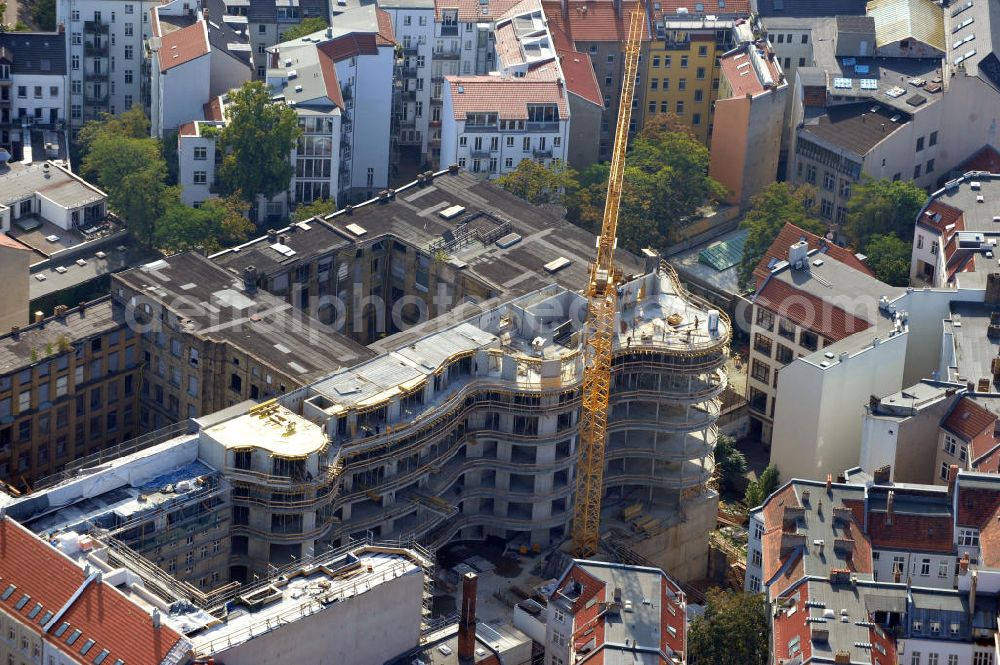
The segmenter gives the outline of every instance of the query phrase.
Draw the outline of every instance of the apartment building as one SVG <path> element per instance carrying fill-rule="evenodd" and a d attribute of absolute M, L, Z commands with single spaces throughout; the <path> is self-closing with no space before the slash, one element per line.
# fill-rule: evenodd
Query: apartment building
<path fill-rule="evenodd" d="M 545 665 L 574 662 L 582 655 L 593 653 L 604 662 L 612 662 L 640 650 L 646 662 L 658 665 L 671 665 L 685 662 L 688 655 L 686 644 L 686 596 L 679 584 L 659 569 L 587 560 L 575 560 L 559 579 L 546 604 L 545 640 Z"/>
<path fill-rule="evenodd" d="M 777 174 L 784 106 L 789 86 L 777 61 L 766 41 L 744 43 L 720 56 L 720 81 L 714 106 L 720 113 L 711 133 L 711 157 L 709 173 L 727 189 L 726 202 L 747 209 L 753 196 L 775 180 Z M 744 24 L 738 32 L 742 35 L 747 28 Z"/>
<path fill-rule="evenodd" d="M 127 312 L 129 321 L 142 337 L 142 361 L 146 366 L 141 392 L 142 403 L 138 418 L 143 430 L 156 430 L 184 419 L 210 414 L 248 399 L 265 400 L 303 385 L 347 364 L 371 357 L 371 352 L 299 311 L 290 309 L 277 297 L 256 289 L 252 276 L 237 277 L 197 253 L 186 253 L 113 275 L 111 292 L 115 304 Z"/>
<path fill-rule="evenodd" d="M 532 159 L 547 166 L 556 160 L 566 161 L 569 138 L 570 114 L 564 79 L 538 81 L 489 75 L 476 77 L 446 77 L 444 90 L 441 153 L 443 159 L 464 169 L 494 178 L 514 170 L 523 159 Z"/>
<path fill-rule="evenodd" d="M 178 182 L 181 189 L 180 198 L 186 205 L 197 207 L 214 195 L 216 168 L 220 158 L 216 148 L 217 133 L 225 124 L 225 112 L 226 96 L 221 96 L 213 99 L 203 107 L 204 120 L 197 120 L 183 123 L 177 130 Z"/>
<path fill-rule="evenodd" d="M 270 62 L 266 80 L 276 95 L 295 108 L 305 133 L 291 156 L 295 164 L 290 196 L 295 203 L 309 203 L 320 198 L 332 198 L 340 202 L 367 200 L 388 187 L 392 122 L 395 51 L 396 41 L 390 14 L 373 5 L 351 9 L 338 16 L 334 26 L 303 40 L 282 43 L 268 49 Z"/>
<path fill-rule="evenodd" d="M 24 146 L 32 147 L 31 130 L 36 129 L 61 130 L 68 117 L 68 85 L 66 65 L 66 36 L 58 32 L 2 32 L 0 36 L 0 145 L 22 155 Z"/>
<path fill-rule="evenodd" d="M 245 18 L 225 13 L 226 7 L 221 0 L 206 0 L 196 8 L 181 0 L 175 1 L 151 8 L 152 32 L 146 51 L 151 79 L 150 117 L 152 135 L 161 137 L 166 133 L 176 131 L 183 123 L 204 119 L 204 109 L 212 100 L 249 80 L 253 75 L 255 59 L 248 40 Z"/>
<path fill-rule="evenodd" d="M 627 38 L 630 15 L 636 5 L 615 0 L 611 2 L 585 2 L 581 0 L 566 0 L 561 2 L 543 1 L 542 6 L 551 31 L 562 33 L 575 51 L 590 56 L 604 108 L 599 128 L 597 161 L 603 162 L 611 159 L 623 78 L 624 58 L 621 46 Z M 646 112 L 647 84 L 643 77 L 648 69 L 642 64 L 649 61 L 652 30 L 647 16 L 643 28 L 638 79 L 635 90 L 630 127 L 633 131 L 642 126 Z"/>
<path fill-rule="evenodd" d="M 435 5 L 433 0 L 389 0 L 378 5 L 389 14 L 397 43 L 402 50 L 396 64 L 394 94 L 398 97 L 394 102 L 397 132 L 394 138 L 399 152 L 416 159 L 418 163 L 437 167 L 440 163 L 440 133 L 443 72 L 434 73 L 435 23 Z M 438 103 L 431 103 L 435 97 Z"/>
<path fill-rule="evenodd" d="M 778 374 L 782 367 L 800 356 L 817 350 L 823 345 L 836 341 L 832 331 L 823 332 L 821 322 L 815 314 L 810 315 L 810 324 L 819 330 L 807 330 L 804 338 L 794 322 L 787 318 L 788 313 L 782 314 L 761 304 L 759 297 L 752 315 L 750 358 L 750 379 L 747 396 L 751 413 L 751 430 L 762 442 L 770 442 Z M 764 288 L 783 289 L 781 285 L 770 283 L 771 271 L 780 265 L 787 269 L 792 245 L 804 242 L 808 252 L 819 252 L 824 262 L 828 259 L 870 276 L 870 270 L 849 251 L 792 225 L 786 225 L 758 264 L 754 272 L 757 294 L 761 294 Z M 838 337 L 865 327 L 858 321 L 855 330 L 844 330 Z M 832 326 L 832 319 L 826 323 Z"/>
<path fill-rule="evenodd" d="M 141 358 L 136 336 L 124 326 L 121 314 L 115 311 L 108 297 L 70 309 L 59 308 L 54 316 L 9 331 L 0 338 L 4 359 L 0 386 L 0 479 L 17 489 L 31 488 L 38 479 L 52 474 L 71 461 L 114 447 L 139 433 L 137 416 Z"/>
<path fill-rule="evenodd" d="M 650 119 L 658 113 L 673 113 L 689 126 L 698 139 L 708 145 L 711 139 L 715 108 L 714 103 L 718 97 L 721 78 L 719 58 L 737 44 L 733 32 L 737 21 L 749 19 L 750 13 L 750 0 L 718 3 L 692 3 L 681 0 L 671 0 L 666 2 L 652 3 L 646 6 L 655 35 L 649 45 L 649 55 L 645 60 L 646 110 L 645 119 Z"/>
<path fill-rule="evenodd" d="M 66 67 L 69 79 L 69 121 L 73 135 L 86 120 L 98 119 L 102 112 L 119 113 L 137 104 L 148 106 L 149 92 L 149 72 L 144 64 L 144 44 L 151 35 L 150 24 L 150 4 L 142 2 L 119 2 L 115 0 L 62 0 L 56 5 L 57 23 L 62 26 L 68 38 Z"/>
<path fill-rule="evenodd" d="M 910 275 L 913 284 L 942 288 L 983 288 L 989 271 L 988 264 L 998 238 L 994 225 L 1000 216 L 1000 175 L 983 172 L 970 172 L 950 181 L 930 196 L 915 223 Z"/>
<path fill-rule="evenodd" d="M 331 3 L 326 0 L 302 0 L 297 3 L 289 4 L 277 3 L 270 0 L 238 0 L 224 3 L 224 12 L 228 21 L 236 25 L 243 25 L 250 42 L 251 51 L 254 55 L 254 77 L 258 80 L 266 80 L 267 61 L 266 56 L 266 49 L 276 44 L 287 41 L 284 33 L 309 18 L 320 18 L 329 23 L 331 16 Z M 346 4 L 338 3 L 336 9 L 342 9 Z"/>
<path fill-rule="evenodd" d="M 948 487 L 892 484 L 885 475 L 869 476 L 857 469 L 848 470 L 840 482 L 791 480 L 751 513 L 746 589 L 763 592 L 772 609 L 772 651 L 776 657 L 801 662 L 960 664 L 991 665 L 996 662 L 997 578 L 995 555 L 991 552 L 1000 477 L 993 475 L 958 472 L 954 467 Z"/>

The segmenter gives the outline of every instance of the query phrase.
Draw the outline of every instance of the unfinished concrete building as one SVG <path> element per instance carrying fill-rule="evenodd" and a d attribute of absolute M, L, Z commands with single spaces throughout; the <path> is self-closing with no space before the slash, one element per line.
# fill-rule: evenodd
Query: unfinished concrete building
<path fill-rule="evenodd" d="M 439 174 L 347 211 L 309 222 L 213 257 L 177 256 L 115 277 L 114 299 L 127 315 L 154 327 L 141 337 L 149 355 L 150 413 L 166 417 L 187 411 L 198 417 L 129 448 L 132 454 L 99 469 L 73 469 L 37 498 L 43 507 L 26 518 L 47 535 L 59 532 L 60 524 L 44 522 L 47 500 L 65 516 L 73 482 L 101 476 L 99 501 L 61 525 L 108 534 L 174 578 L 204 593 L 266 576 L 274 569 L 365 538 L 395 539 L 436 548 L 453 540 L 496 536 L 529 546 L 554 547 L 564 542 L 572 519 L 583 359 L 580 335 L 587 303 L 581 294 L 594 239 L 549 207 L 537 208 L 466 174 Z M 603 522 L 605 555 L 622 562 L 657 565 L 683 581 L 705 575 L 709 533 L 715 526 L 717 495 L 709 486 L 731 326 L 727 317 L 683 290 L 672 268 L 651 253 L 643 260 L 624 252 L 615 342 Z M 207 558 L 221 575 L 202 572 L 202 538 L 167 529 L 148 546 L 143 536 L 152 523 L 135 502 L 163 501 L 165 485 L 155 478 L 201 483 L 216 500 L 198 503 L 208 514 L 226 513 L 219 525 L 229 538 L 211 538 Z M 346 293 L 346 314 L 328 312 L 311 297 Z M 362 324 L 345 330 L 319 321 L 352 320 L 357 314 Z M 136 514 L 142 522 L 103 517 L 108 510 Z M 142 472 L 107 471 L 136 463 Z M 382 327 L 377 319 L 402 317 Z M 454 302 L 474 294 L 476 302 Z"/>

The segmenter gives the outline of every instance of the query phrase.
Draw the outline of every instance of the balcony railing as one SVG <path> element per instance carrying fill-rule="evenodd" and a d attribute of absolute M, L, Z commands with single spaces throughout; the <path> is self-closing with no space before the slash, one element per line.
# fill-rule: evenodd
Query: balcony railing
<path fill-rule="evenodd" d="M 108 34 L 109 30 L 109 25 L 104 23 L 93 21 L 84 21 L 84 29 L 87 34 Z"/>
<path fill-rule="evenodd" d="M 106 71 L 86 71 L 83 78 L 87 81 L 92 81 L 96 80 L 103 81 L 109 79 L 109 73 Z"/>
<path fill-rule="evenodd" d="M 532 151 L 533 157 L 537 159 L 544 158 L 552 158 L 553 154 L 553 150 L 550 148 L 545 149 L 535 149 Z"/>
<path fill-rule="evenodd" d="M 442 24 L 440 28 L 440 35 L 443 37 L 454 37 L 458 36 L 459 32 L 459 28 L 457 24 Z"/>
<path fill-rule="evenodd" d="M 450 49 L 446 50 L 442 49 L 443 50 L 435 50 L 433 53 L 433 57 L 439 59 L 445 60 L 456 59 L 460 59 L 461 52 L 457 49 Z"/>
<path fill-rule="evenodd" d="M 108 44 L 85 44 L 84 49 L 85 56 L 102 57 L 107 57 L 109 52 L 109 48 Z"/>
<path fill-rule="evenodd" d="M 543 132 L 541 131 L 550 132 L 559 131 L 559 121 L 549 122 L 535 122 L 527 121 L 524 128 L 528 131 Z"/>

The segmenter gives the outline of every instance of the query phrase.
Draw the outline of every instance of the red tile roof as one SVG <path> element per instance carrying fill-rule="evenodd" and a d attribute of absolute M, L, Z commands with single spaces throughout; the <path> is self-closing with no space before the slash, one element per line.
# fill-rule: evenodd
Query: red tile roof
<path fill-rule="evenodd" d="M 705 5 L 705 14 L 716 15 L 742 15 L 749 16 L 751 9 L 749 0 L 726 0 L 724 9 L 710 0 Z M 663 0 L 660 4 L 665 19 L 676 17 L 678 8 L 688 9 L 688 16 L 700 16 L 695 10 L 694 3 L 689 0 Z"/>
<path fill-rule="evenodd" d="M 958 514 L 954 524 L 961 526 L 982 529 L 1000 503 L 1000 489 L 994 489 L 971 487 L 963 487 L 959 481 L 958 489 L 959 495 L 957 500 L 958 508 Z"/>
<path fill-rule="evenodd" d="M 745 97 L 747 95 L 757 96 L 768 90 L 761 79 L 757 76 L 756 71 L 750 63 L 748 49 L 756 48 L 752 45 L 721 59 L 720 63 L 721 71 L 733 90 L 731 98 Z M 766 63 L 773 82 L 778 83 L 781 72 L 775 61 L 773 51 L 766 59 Z"/>
<path fill-rule="evenodd" d="M 590 55 L 575 51 L 565 51 L 561 50 L 557 52 L 560 57 L 560 66 L 564 75 L 568 91 L 583 99 L 603 108 L 603 97 L 595 75 Z"/>
<path fill-rule="evenodd" d="M 362 55 L 378 55 L 376 34 L 351 33 L 321 43 L 316 47 L 320 52 L 326 55 L 335 62 Z"/>
<path fill-rule="evenodd" d="M 336 59 L 326 53 L 323 48 L 325 44 L 317 47 L 318 53 L 318 60 L 327 96 L 335 105 L 342 109 L 345 107 L 342 92 L 337 75 L 335 63 Z"/>
<path fill-rule="evenodd" d="M 990 449 L 984 452 L 980 453 L 973 451 L 971 469 L 978 472 L 989 473 L 1000 473 L 1000 440 L 994 439 L 994 446 Z"/>
<path fill-rule="evenodd" d="M 929 203 L 924 213 L 919 216 L 917 223 L 922 227 L 942 235 L 964 230 L 964 218 L 963 211 L 938 200 L 935 200 Z M 945 228 L 952 224 L 956 225 L 951 229 Z"/>
<path fill-rule="evenodd" d="M 868 512 L 868 532 L 873 546 L 880 549 L 901 550 L 913 550 L 927 552 L 949 553 L 954 551 L 953 538 L 953 523 L 950 515 L 934 516 L 923 514 L 906 514 L 894 513 L 891 526 L 888 522 L 886 512 Z"/>
<path fill-rule="evenodd" d="M 11 585 L 16 588 L 6 600 L 0 600 L 0 608 L 19 619 L 41 636 L 43 627 L 27 619 L 27 613 L 31 611 L 36 603 L 40 603 L 44 611 L 51 611 L 54 615 L 66 604 L 85 579 L 82 569 L 61 553 L 10 518 L 3 518 L 0 522 L 0 594 Z M 16 606 L 25 594 L 30 598 L 19 611 Z"/>
<path fill-rule="evenodd" d="M 396 40 L 391 17 L 388 12 L 380 8 L 376 9 L 376 15 L 378 27 L 378 32 L 376 36 L 376 46 L 395 46 Z"/>
<path fill-rule="evenodd" d="M 942 424 L 943 428 L 959 437 L 968 443 L 988 429 L 992 432 L 997 420 L 997 416 L 968 397 L 962 397 L 955 405 Z"/>
<path fill-rule="evenodd" d="M 809 598 L 808 583 L 804 583 L 787 593 L 789 598 L 798 594 L 798 600 L 795 604 L 795 610 L 792 614 L 788 612 L 789 608 L 780 610 L 773 620 L 773 647 L 776 652 L 771 655 L 776 658 L 776 662 L 781 662 L 796 655 L 788 651 L 788 646 L 795 636 L 799 636 L 801 662 L 808 662 L 811 657 L 811 631 L 806 620 L 810 615 L 809 607 L 805 604 Z"/>
<path fill-rule="evenodd" d="M 992 514 L 980 530 L 981 562 L 984 567 L 993 568 L 1000 568 L 1000 505 L 997 505 Z"/>
<path fill-rule="evenodd" d="M 0 246 L 15 249 L 28 251 L 32 251 L 30 248 L 3 233 L 0 233 Z"/>
<path fill-rule="evenodd" d="M 181 125 L 178 129 L 178 134 L 181 136 L 186 136 L 193 137 L 198 135 L 197 129 L 195 123 L 196 122 L 188 122 Z"/>
<path fill-rule="evenodd" d="M 992 173 L 1000 173 L 1000 153 L 992 145 L 986 145 L 971 157 L 960 165 L 957 170 L 963 173 L 970 171 L 988 171 Z"/>
<path fill-rule="evenodd" d="M 437 21 L 441 21 L 443 10 L 458 9 L 458 21 L 470 23 L 495 21 L 510 15 L 517 6 L 525 0 L 491 0 L 488 4 L 484 5 L 477 0 L 435 0 L 435 17 Z M 529 2 L 524 10 L 529 11 L 536 6 Z M 485 7 L 487 14 L 481 12 Z"/>
<path fill-rule="evenodd" d="M 225 120 L 221 97 L 216 96 L 203 106 L 204 115 L 206 120 L 219 121 Z"/>
<path fill-rule="evenodd" d="M 661 579 L 661 639 L 660 648 L 665 653 L 682 652 L 685 647 L 686 612 L 682 599 L 682 591 L 664 575 Z M 667 627 L 674 628 L 671 632 Z"/>
<path fill-rule="evenodd" d="M 554 26 L 565 33 L 574 43 L 601 42 L 623 43 L 627 37 L 630 16 L 632 11 L 638 4 L 623 4 L 620 12 L 615 10 L 616 3 L 612 0 L 567 0 L 568 11 L 564 16 L 560 1 L 543 2 L 543 9 L 550 26 Z M 650 37 L 648 20 L 643 20 L 643 41 L 649 41 Z"/>
<path fill-rule="evenodd" d="M 198 21 L 193 24 L 168 33 L 162 37 L 159 55 L 160 71 L 164 72 L 208 54 L 210 49 L 204 21 Z"/>
<path fill-rule="evenodd" d="M 797 325 L 822 335 L 827 338 L 838 341 L 870 327 L 869 323 L 817 297 L 778 279 L 769 279 L 756 297 L 756 303 L 772 312 L 793 322 Z"/>
<path fill-rule="evenodd" d="M 557 104 L 561 120 L 569 118 L 569 107 L 564 87 L 556 81 L 544 81 L 507 77 L 489 76 L 456 77 L 450 76 L 446 78 L 450 91 L 454 119 L 464 120 L 468 113 L 491 111 L 498 113 L 500 119 L 528 119 L 527 103 L 544 103 Z"/>
<path fill-rule="evenodd" d="M 825 256 L 874 277 L 870 268 L 854 255 L 852 250 L 838 246 L 814 234 L 804 230 L 792 224 L 785 224 L 774 241 L 759 262 L 753 273 L 757 280 L 758 284 L 763 284 L 764 279 L 770 274 L 768 266 L 772 259 L 779 261 L 786 261 L 788 257 L 788 250 L 791 245 L 801 240 L 806 240 L 810 250 L 819 248 Z"/>
<path fill-rule="evenodd" d="M 154 628 L 151 616 L 132 602 L 115 588 L 102 582 L 98 584 L 90 584 L 61 618 L 73 628 L 83 630 L 80 640 L 93 639 L 95 643 L 86 656 L 78 656 L 78 651 L 70 651 L 79 662 L 89 665 L 102 650 L 107 649 L 110 653 L 104 662 L 112 662 L 119 658 L 128 664 L 160 664 L 182 636 L 171 628 L 163 624 L 158 628 Z M 67 631 L 63 638 L 67 638 L 72 631 Z"/>

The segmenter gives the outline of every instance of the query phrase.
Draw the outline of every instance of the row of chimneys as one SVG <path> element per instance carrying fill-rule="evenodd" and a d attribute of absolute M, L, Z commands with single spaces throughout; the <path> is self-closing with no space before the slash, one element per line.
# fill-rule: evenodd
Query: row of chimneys
<path fill-rule="evenodd" d="M 43 328 L 45 320 L 44 312 L 40 310 L 35 311 L 30 325 L 41 325 Z M 56 318 L 61 318 L 65 316 L 69 308 L 65 305 L 57 305 L 54 309 L 53 316 Z M 17 340 L 21 331 L 21 326 L 16 325 L 11 327 L 10 333 Z M 81 301 L 78 306 L 77 310 L 81 316 L 85 315 L 87 301 Z"/>

